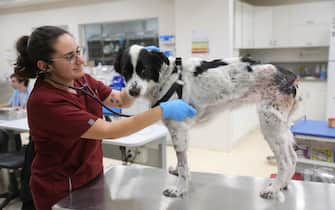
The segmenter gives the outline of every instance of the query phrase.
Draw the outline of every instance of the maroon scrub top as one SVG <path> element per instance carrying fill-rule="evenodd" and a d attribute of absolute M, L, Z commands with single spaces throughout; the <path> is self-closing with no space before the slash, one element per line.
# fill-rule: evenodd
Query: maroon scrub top
<path fill-rule="evenodd" d="M 32 165 L 32 175 L 30 181 L 30 185 L 36 209 L 41 210 L 51 209 L 52 205 L 68 195 L 71 187 L 74 190 L 90 182 L 103 172 L 101 140 L 84 139 L 80 136 L 87 131 L 94 123 L 98 118 L 102 118 L 102 106 L 88 96 L 82 93 L 74 94 L 56 88 L 41 79 L 37 79 L 27 104 L 28 121 L 31 135 L 34 143 L 36 153 Z M 79 87 L 87 83 L 95 93 L 102 101 L 107 98 L 111 91 L 109 87 L 91 77 L 90 75 L 85 74 L 85 76 L 75 81 L 74 86 Z"/>

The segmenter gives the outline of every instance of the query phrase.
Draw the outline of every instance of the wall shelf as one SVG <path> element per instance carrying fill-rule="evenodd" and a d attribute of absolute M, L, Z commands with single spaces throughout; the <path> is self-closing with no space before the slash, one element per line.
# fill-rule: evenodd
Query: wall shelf
<path fill-rule="evenodd" d="M 335 163 L 326 162 L 324 161 L 312 160 L 300 158 L 298 158 L 297 161 L 297 163 L 301 163 L 315 166 L 320 166 L 324 167 L 335 168 Z"/>

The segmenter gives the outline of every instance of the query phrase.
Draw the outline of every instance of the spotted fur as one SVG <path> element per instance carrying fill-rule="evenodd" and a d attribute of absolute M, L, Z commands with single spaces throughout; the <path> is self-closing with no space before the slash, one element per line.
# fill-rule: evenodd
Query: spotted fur
<path fill-rule="evenodd" d="M 297 76 L 291 72 L 270 64 L 262 64 L 246 58 L 238 58 L 207 61 L 197 58 L 183 59 L 182 69 L 180 73 L 174 64 L 175 59 L 171 57 L 169 60 L 162 54 L 158 52 L 148 52 L 142 46 L 134 45 L 119 54 L 115 67 L 116 71 L 126 77 L 129 94 L 135 97 L 143 97 L 149 100 L 153 106 L 168 90 L 173 84 L 182 78 L 183 88 L 182 98 L 197 109 L 198 113 L 196 117 L 182 122 L 163 120 L 170 133 L 177 157 L 177 167 L 170 169 L 170 173 L 178 176 L 176 185 L 164 191 L 164 195 L 171 197 L 178 197 L 187 192 L 190 176 L 187 158 L 188 132 L 190 126 L 209 120 L 225 109 L 232 108 L 249 103 L 256 103 L 260 122 L 261 131 L 273 152 L 278 166 L 278 177 L 259 194 L 264 198 L 273 198 L 283 189 L 287 186 L 295 170 L 296 160 L 296 154 L 293 148 L 294 139 L 288 125 L 289 117 L 297 103 Z"/>

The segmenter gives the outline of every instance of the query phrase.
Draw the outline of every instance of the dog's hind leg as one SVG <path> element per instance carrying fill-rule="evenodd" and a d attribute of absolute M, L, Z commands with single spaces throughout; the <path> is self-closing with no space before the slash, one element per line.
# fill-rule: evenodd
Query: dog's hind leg
<path fill-rule="evenodd" d="M 190 179 L 190 175 L 187 158 L 187 130 L 185 129 L 181 129 L 180 127 L 177 129 L 171 127 L 173 126 L 168 126 L 169 131 L 170 131 L 172 141 L 176 152 L 177 158 L 177 166 L 175 170 L 170 170 L 169 172 L 177 176 L 176 184 L 174 186 L 167 188 L 169 189 L 164 190 L 163 194 L 168 197 L 181 197 L 184 193 L 188 191 L 188 187 Z"/>
<path fill-rule="evenodd" d="M 293 176 L 295 172 L 296 167 L 297 155 L 294 149 L 294 142 L 291 142 L 288 146 L 290 158 L 289 166 L 290 166 L 288 173 L 288 175 L 286 179 L 286 186 L 283 187 L 283 189 L 287 189 L 288 183 L 291 179 Z M 288 130 L 291 139 L 293 140 L 294 139 L 293 134 L 289 131 Z"/>
<path fill-rule="evenodd" d="M 287 158 L 285 161 L 287 165 L 287 169 L 285 172 L 285 180 L 284 185 L 279 189 L 283 190 L 287 190 L 288 188 L 288 184 L 295 172 L 297 156 L 293 146 L 294 144 L 293 140 L 294 138 L 292 133 L 291 133 L 288 128 L 287 135 L 288 135 L 287 139 L 289 139 L 288 146 L 287 144 L 288 154 Z"/>
<path fill-rule="evenodd" d="M 271 183 L 260 193 L 261 197 L 269 199 L 276 197 L 281 189 L 285 188 L 294 172 L 295 168 L 295 164 L 296 158 L 292 145 L 293 145 L 293 136 L 290 131 L 284 116 L 280 111 L 270 108 L 266 104 L 258 108 L 259 115 L 260 121 L 260 126 L 264 136 L 274 154 L 277 164 L 278 170 L 278 174 L 275 180 Z"/>

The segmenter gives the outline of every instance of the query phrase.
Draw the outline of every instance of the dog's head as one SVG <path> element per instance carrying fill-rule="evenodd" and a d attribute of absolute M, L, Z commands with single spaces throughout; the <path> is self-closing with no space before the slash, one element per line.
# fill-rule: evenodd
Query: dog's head
<path fill-rule="evenodd" d="M 142 96 L 146 95 L 148 91 L 150 91 L 152 87 L 159 83 L 160 77 L 160 73 L 162 70 L 164 65 L 169 65 L 169 60 L 163 53 L 154 51 L 150 52 L 143 47 L 138 45 L 133 45 L 128 48 L 120 50 L 116 59 L 114 65 L 115 70 L 125 78 L 129 95 L 136 97 Z"/>

